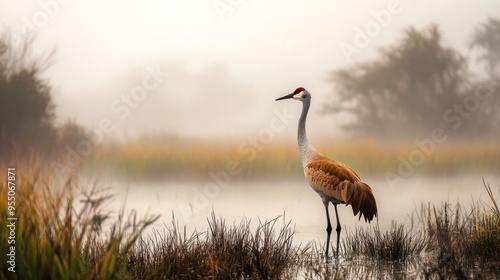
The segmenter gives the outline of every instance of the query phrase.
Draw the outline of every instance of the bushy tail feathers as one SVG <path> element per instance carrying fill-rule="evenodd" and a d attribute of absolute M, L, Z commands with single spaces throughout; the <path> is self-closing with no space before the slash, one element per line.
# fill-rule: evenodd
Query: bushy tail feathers
<path fill-rule="evenodd" d="M 377 216 L 377 207 L 375 198 L 371 189 L 366 183 L 360 181 L 351 184 L 343 190 L 341 194 L 346 206 L 351 204 L 353 213 L 355 217 L 359 212 L 359 219 L 363 216 L 366 222 L 372 222 L 373 218 Z"/>

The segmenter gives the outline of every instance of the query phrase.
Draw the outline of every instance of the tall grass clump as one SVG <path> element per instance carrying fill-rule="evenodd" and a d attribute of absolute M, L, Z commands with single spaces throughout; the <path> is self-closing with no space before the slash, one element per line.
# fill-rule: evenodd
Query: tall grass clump
<path fill-rule="evenodd" d="M 187 234 L 185 228 L 181 231 L 175 223 L 169 228 L 165 227 L 163 234 L 157 231 L 145 238 L 141 238 L 129 258 L 131 264 L 129 268 L 133 277 L 139 279 L 263 279 L 278 279 L 292 277 L 299 260 L 302 251 L 296 246 L 292 245 L 293 231 L 289 223 L 284 225 L 279 231 L 275 231 L 276 223 L 279 217 L 270 221 L 260 222 L 255 232 L 251 229 L 249 220 L 228 227 L 222 218 L 217 219 L 213 213 L 208 222 L 208 228 L 207 232 Z"/>
<path fill-rule="evenodd" d="M 437 276 L 454 275 L 459 278 L 464 278 L 472 276 L 484 277 L 485 273 L 500 273 L 500 213 L 498 205 L 489 184 L 483 182 L 492 206 L 484 202 L 474 202 L 470 210 L 458 204 L 454 206 L 446 202 L 438 206 L 428 204 L 422 207 L 421 212 L 426 218 L 425 228 L 430 240 L 428 245 L 432 253 L 431 257 L 425 265 L 425 272 L 427 276 Z"/>
<path fill-rule="evenodd" d="M 353 233 L 348 233 L 342 244 L 343 250 L 347 256 L 363 256 L 372 259 L 387 261 L 405 261 L 412 257 L 418 256 L 426 248 L 427 240 L 426 235 L 419 231 L 415 232 L 410 229 L 405 229 L 403 224 L 398 225 L 394 220 L 391 226 L 390 230 L 382 233 L 378 225 L 372 230 L 357 227 Z"/>
<path fill-rule="evenodd" d="M 338 279 L 459 279 L 497 279 L 500 274 L 500 209 L 494 194 L 489 184 L 483 182 L 487 195 L 487 201 L 474 201 L 469 208 L 458 204 L 453 205 L 445 201 L 441 205 L 423 204 L 411 215 L 411 225 L 408 229 L 394 221 L 390 229 L 384 232 L 380 231 L 378 225 L 373 228 L 356 227 L 353 232 L 348 232 L 341 244 L 341 254 L 340 259 L 332 259 L 326 262 L 323 254 L 325 244 L 320 246 L 316 243 L 312 243 L 310 252 L 302 257 L 302 265 L 306 279 Z"/>
<path fill-rule="evenodd" d="M 10 271 L 6 262 L 1 262 L 0 279 L 109 279 L 119 277 L 125 267 L 123 256 L 130 251 L 144 229 L 157 220 L 158 216 L 148 215 L 138 220 L 135 213 L 125 214 L 124 209 L 117 214 L 106 210 L 107 203 L 113 198 L 106 189 L 94 183 L 90 188 L 78 186 L 75 177 L 71 176 L 62 181 L 54 176 L 38 162 L 29 166 L 19 165 L 16 170 L 15 217 L 17 217 L 15 231 L 15 273 Z M 0 219 L 5 222 L 10 215 L 7 211 L 7 181 L 2 171 L 0 182 Z M 6 253 L 13 244 L 9 244 L 7 237 L 10 233 L 7 227 L 1 226 L 0 252 Z"/>

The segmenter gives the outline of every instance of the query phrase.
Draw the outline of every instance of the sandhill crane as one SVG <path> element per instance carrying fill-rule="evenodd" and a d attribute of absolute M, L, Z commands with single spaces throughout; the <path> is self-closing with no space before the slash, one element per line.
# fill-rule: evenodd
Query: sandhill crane
<path fill-rule="evenodd" d="M 301 101 L 303 106 L 301 115 L 299 119 L 297 136 L 299 153 L 303 167 L 305 177 L 312 189 L 318 193 L 321 198 L 326 210 L 327 226 L 326 230 L 327 232 L 326 255 L 327 259 L 330 243 L 330 237 L 332 229 L 328 207 L 330 201 L 334 206 L 337 223 L 336 231 L 337 233 L 337 249 L 336 254 L 338 258 L 339 244 L 341 228 L 337 208 L 337 204 L 342 204 L 351 205 L 355 217 L 359 212 L 359 220 L 363 214 L 365 222 L 371 222 L 377 214 L 377 207 L 375 198 L 371 189 L 366 183 L 362 182 L 358 174 L 348 166 L 342 163 L 329 158 L 318 152 L 310 143 L 307 137 L 305 125 L 308 111 L 311 103 L 311 95 L 307 90 L 302 87 L 298 87 L 294 92 L 275 100 L 277 101 L 292 98 L 296 100 Z"/>

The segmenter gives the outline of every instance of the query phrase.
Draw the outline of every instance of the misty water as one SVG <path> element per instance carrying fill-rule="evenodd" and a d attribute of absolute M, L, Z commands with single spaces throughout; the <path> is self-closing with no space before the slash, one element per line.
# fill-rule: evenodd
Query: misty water
<path fill-rule="evenodd" d="M 165 226 L 172 227 L 172 217 L 175 216 L 175 222 L 181 227 L 185 226 L 188 234 L 195 230 L 202 232 L 208 229 L 207 218 L 211 218 L 212 210 L 218 218 L 222 217 L 227 225 L 238 224 L 242 221 L 251 221 L 251 226 L 257 226 L 260 221 L 270 220 L 284 215 L 286 222 L 290 221 L 296 232 L 293 240 L 295 244 L 306 244 L 311 241 L 320 241 L 322 245 L 326 241 L 326 219 L 323 205 L 319 197 L 308 185 L 305 180 L 262 182 L 230 182 L 223 188 L 207 188 L 210 182 L 125 182 L 117 180 L 105 182 L 117 196 L 109 207 L 114 211 L 124 207 L 128 210 L 135 209 L 140 217 L 146 213 L 161 214 L 161 218 L 148 230 L 156 229 L 162 233 Z M 476 176 L 460 176 L 444 178 L 410 178 L 391 187 L 385 179 L 364 179 L 373 189 L 378 205 L 378 218 L 369 225 L 353 216 L 352 208 L 342 205 L 338 207 L 342 231 L 341 239 L 345 237 L 346 232 L 351 231 L 357 226 L 368 227 L 378 224 L 383 232 L 389 229 L 393 220 L 411 227 L 411 215 L 424 203 L 439 205 L 444 202 L 458 203 L 466 207 L 479 200 L 490 203 L 482 182 L 482 175 Z M 490 175 L 483 178 L 495 189 L 500 183 L 500 175 Z M 332 223 L 335 227 L 334 208 L 330 205 Z M 278 228 L 282 226 L 281 218 L 277 224 Z"/>

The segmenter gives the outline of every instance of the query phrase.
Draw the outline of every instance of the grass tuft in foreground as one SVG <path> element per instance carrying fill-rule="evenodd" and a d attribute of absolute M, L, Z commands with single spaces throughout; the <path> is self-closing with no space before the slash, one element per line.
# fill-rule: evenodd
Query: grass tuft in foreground
<path fill-rule="evenodd" d="M 421 212 L 426 218 L 425 228 L 430 240 L 428 245 L 432 254 L 425 264 L 424 270 L 427 276 L 434 276 L 443 277 L 447 275 L 453 275 L 459 278 L 469 277 L 471 273 L 479 278 L 489 271 L 497 271 L 500 266 L 500 210 L 489 184 L 483 182 L 492 206 L 485 203 L 473 203 L 473 207 L 469 210 L 459 205 L 452 206 L 448 203 L 444 203 L 437 207 L 429 205 L 423 206 Z"/>
<path fill-rule="evenodd" d="M 15 243 L 9 243 L 8 237 L 11 233 L 7 227 L 1 227 L 0 252 L 8 252 L 11 246 L 15 246 L 15 274 L 7 269 L 11 266 L 2 261 L 0 273 L 0 279 L 108 279 L 118 277 L 122 271 L 123 258 L 132 248 L 144 229 L 156 221 L 160 217 L 149 215 L 139 220 L 134 211 L 127 215 L 121 210 L 116 217 L 105 209 L 106 204 L 114 197 L 96 183 L 88 189 L 78 187 L 74 177 L 70 177 L 61 182 L 47 174 L 39 164 L 35 162 L 32 168 L 16 168 L 16 182 L 14 215 L 17 219 L 15 227 Z M 5 222 L 10 215 L 7 211 L 7 178 L 0 178 L 0 219 Z"/>
<path fill-rule="evenodd" d="M 356 228 L 354 232 L 347 235 L 343 242 L 343 250 L 348 257 L 363 256 L 374 259 L 386 261 L 405 261 L 412 257 L 418 256 L 425 248 L 428 240 L 426 236 L 423 232 L 415 232 L 404 228 L 404 225 L 399 225 L 395 222 L 393 222 L 390 230 L 382 233 L 377 225 L 372 232 L 368 229 Z"/>
<path fill-rule="evenodd" d="M 175 222 L 171 228 L 165 228 L 163 233 L 156 232 L 148 237 L 140 239 L 129 258 L 129 270 L 133 276 L 143 279 L 206 279 L 212 278 L 221 279 L 240 279 L 248 277 L 259 279 L 275 279 L 282 278 L 293 270 L 300 257 L 300 249 L 292 244 L 293 231 L 289 223 L 283 225 L 279 232 L 275 232 L 275 225 L 279 217 L 272 220 L 260 223 L 254 233 L 250 227 L 250 222 L 242 222 L 238 225 L 227 226 L 222 218 L 217 219 L 212 212 L 211 220 L 207 220 L 209 227 L 208 232 L 187 234 L 185 228 L 181 232 Z"/>

